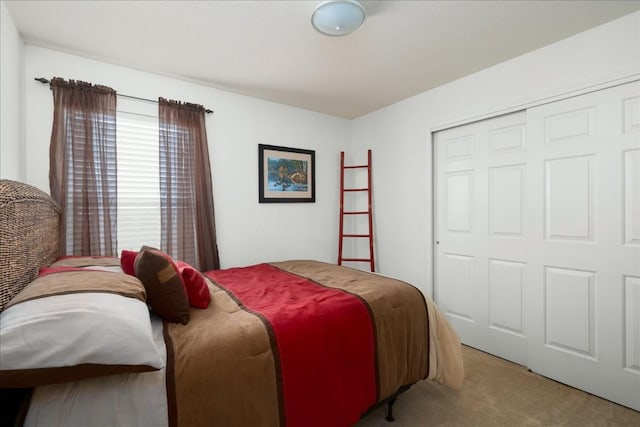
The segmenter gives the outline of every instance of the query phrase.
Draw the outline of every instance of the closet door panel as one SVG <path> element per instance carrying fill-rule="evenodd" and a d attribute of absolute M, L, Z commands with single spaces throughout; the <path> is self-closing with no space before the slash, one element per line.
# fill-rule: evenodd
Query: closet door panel
<path fill-rule="evenodd" d="M 526 363 L 526 331 L 523 314 L 526 261 L 524 250 L 526 231 L 525 217 L 526 165 L 526 133 L 524 111 L 439 132 L 435 135 L 436 151 L 436 248 L 436 298 L 439 305 L 461 336 L 463 343 L 521 364 Z"/>
<path fill-rule="evenodd" d="M 535 372 L 640 411 L 640 371 L 637 367 L 640 342 L 640 307 L 637 279 L 640 275 L 640 249 L 637 230 L 640 219 L 638 207 L 640 176 L 638 172 L 640 133 L 637 103 L 640 86 L 635 82 L 528 109 L 527 114 L 528 166 L 527 213 L 531 234 L 527 241 L 526 255 L 528 268 L 525 289 L 525 321 L 528 331 L 527 358 L 529 368 Z"/>

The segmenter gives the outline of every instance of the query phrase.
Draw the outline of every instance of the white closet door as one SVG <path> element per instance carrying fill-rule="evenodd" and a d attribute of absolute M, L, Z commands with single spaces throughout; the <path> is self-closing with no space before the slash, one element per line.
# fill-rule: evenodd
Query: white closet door
<path fill-rule="evenodd" d="M 525 245 L 527 236 L 524 207 L 527 176 L 526 168 L 525 113 L 521 112 L 442 131 L 435 134 L 435 146 L 436 248 L 435 279 L 437 303 L 460 335 L 463 343 L 521 364 L 526 364 L 526 333 L 523 313 L 525 301 L 523 297 L 526 269 Z"/>
<path fill-rule="evenodd" d="M 527 240 L 527 284 L 525 294 L 529 368 L 538 373 L 630 407 L 640 411 L 640 131 L 640 85 L 636 82 L 529 109 L 527 113 L 528 167 L 527 215 L 531 234 Z"/>

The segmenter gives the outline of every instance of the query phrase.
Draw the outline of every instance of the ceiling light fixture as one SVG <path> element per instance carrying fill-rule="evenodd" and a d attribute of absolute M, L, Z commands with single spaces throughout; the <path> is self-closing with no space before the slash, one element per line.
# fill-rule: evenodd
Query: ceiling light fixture
<path fill-rule="evenodd" d="M 317 6 L 312 15 L 311 20 L 312 24 L 317 31 L 326 35 L 333 36 L 341 36 L 349 34 L 358 29 L 363 23 L 366 16 L 366 12 L 360 3 L 354 0 L 335 0 L 324 2 Z"/>

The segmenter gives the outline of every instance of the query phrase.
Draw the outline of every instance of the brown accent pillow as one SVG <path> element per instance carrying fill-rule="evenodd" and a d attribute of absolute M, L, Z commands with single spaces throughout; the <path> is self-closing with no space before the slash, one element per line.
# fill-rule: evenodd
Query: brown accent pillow
<path fill-rule="evenodd" d="M 161 251 L 153 249 L 142 249 L 135 259 L 134 266 L 135 274 L 145 287 L 147 295 L 147 302 L 153 311 L 166 320 L 176 323 L 188 324 L 190 317 L 190 309 L 185 285 L 173 259 L 167 254 Z"/>

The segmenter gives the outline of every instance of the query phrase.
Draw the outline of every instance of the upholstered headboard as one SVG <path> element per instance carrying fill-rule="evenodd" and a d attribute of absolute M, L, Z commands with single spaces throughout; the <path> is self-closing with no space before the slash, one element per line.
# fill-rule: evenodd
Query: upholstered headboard
<path fill-rule="evenodd" d="M 60 209 L 50 196 L 38 189 L 26 184 L 9 180 L 0 180 L 0 312 L 11 298 L 18 293 L 37 276 L 40 267 L 49 265 L 57 258 L 58 252 Z"/>

